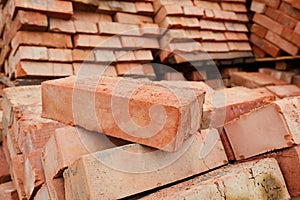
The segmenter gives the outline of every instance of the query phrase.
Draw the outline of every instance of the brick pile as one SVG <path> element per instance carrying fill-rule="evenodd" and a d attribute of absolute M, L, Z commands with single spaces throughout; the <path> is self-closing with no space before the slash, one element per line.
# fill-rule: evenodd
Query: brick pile
<path fill-rule="evenodd" d="M 291 56 L 295 56 L 299 55 L 300 39 L 300 11 L 299 2 L 296 0 L 276 0 L 272 1 L 262 0 L 253 0 L 251 6 L 251 10 L 255 12 L 253 19 L 253 24 L 251 28 L 251 33 L 250 40 L 253 45 L 253 51 L 256 57 L 260 58 L 269 57 L 269 56 L 274 57 L 282 56 L 286 55 Z"/>
<path fill-rule="evenodd" d="M 159 54 L 160 59 L 162 63 L 181 63 L 194 61 L 211 60 L 231 60 L 252 57 L 252 50 L 247 35 L 248 31 L 247 24 L 249 20 L 247 15 L 246 0 L 230 1 L 206 1 L 194 0 L 178 1 L 158 0 L 154 1 L 155 21 L 159 26 L 168 30 L 164 36 L 160 39 L 160 43 L 162 50 Z M 207 54 L 201 52 L 207 52 Z"/>

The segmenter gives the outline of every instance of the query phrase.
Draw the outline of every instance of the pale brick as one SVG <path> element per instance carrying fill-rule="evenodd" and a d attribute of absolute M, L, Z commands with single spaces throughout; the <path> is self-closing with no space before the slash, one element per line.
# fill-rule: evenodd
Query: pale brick
<path fill-rule="evenodd" d="M 49 21 L 49 31 L 52 32 L 57 32 L 73 34 L 76 33 L 75 27 L 73 21 L 69 20 L 58 19 L 54 18 L 50 18 Z"/>
<path fill-rule="evenodd" d="M 101 35 L 90 35 L 78 34 L 74 36 L 74 46 L 78 48 L 96 48 L 94 47 L 103 48 L 122 48 L 120 40 L 118 37 L 114 37 Z"/>
<path fill-rule="evenodd" d="M 159 44 L 157 39 L 156 38 L 140 37 L 122 36 L 120 37 L 121 43 L 123 48 L 143 49 L 159 49 Z"/>
<path fill-rule="evenodd" d="M 80 77 L 101 76 L 105 75 L 106 76 L 113 76 L 113 77 L 117 76 L 116 71 L 114 66 L 100 65 L 99 64 L 87 63 L 83 62 L 85 63 L 73 63 L 74 70 L 74 74 Z"/>
<path fill-rule="evenodd" d="M 105 34 L 116 35 L 114 34 L 123 35 L 136 36 L 140 36 L 139 26 L 135 25 L 126 24 L 113 22 L 98 22 L 99 33 L 101 34 Z"/>
<path fill-rule="evenodd" d="M 72 57 L 74 62 L 78 61 L 82 61 L 91 62 L 95 61 L 95 59 L 94 54 L 92 50 L 80 49 L 73 49 L 72 52 Z"/>
<path fill-rule="evenodd" d="M 98 29 L 97 24 L 89 21 L 83 21 L 75 20 L 74 23 L 74 25 L 76 33 L 81 33 L 92 34 L 96 34 L 98 33 Z"/>
<path fill-rule="evenodd" d="M 48 51 L 49 61 L 58 62 L 71 62 L 73 61 L 72 56 L 72 50 L 68 49 L 48 49 Z"/>
<path fill-rule="evenodd" d="M 10 181 L 11 182 L 5 182 L 7 183 L 0 184 L 0 199 L 11 200 L 17 200 L 19 199 L 18 196 L 15 185 Z"/>
<path fill-rule="evenodd" d="M 300 96 L 300 88 L 298 86 L 294 85 L 282 85 L 278 86 L 269 86 L 265 87 L 271 92 L 274 93 L 277 97 L 281 98 L 297 96 Z"/>
<path fill-rule="evenodd" d="M 116 60 L 115 56 L 113 51 L 109 50 L 94 50 L 95 61 L 96 60 L 98 62 L 103 62 L 110 63 Z"/>
<path fill-rule="evenodd" d="M 119 12 L 117 12 L 114 16 L 114 21 L 117 22 L 125 24 L 136 24 L 136 25 L 144 23 L 153 23 L 153 21 L 152 17 L 148 16 L 139 15 L 123 13 Z"/>

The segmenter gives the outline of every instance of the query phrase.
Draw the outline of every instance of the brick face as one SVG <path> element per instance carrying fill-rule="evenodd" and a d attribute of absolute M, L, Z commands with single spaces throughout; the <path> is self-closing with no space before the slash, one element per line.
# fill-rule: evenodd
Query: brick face
<path fill-rule="evenodd" d="M 257 36 L 258 35 L 251 34 L 250 39 L 250 41 L 258 47 L 263 50 L 267 53 L 273 57 L 277 57 L 279 55 L 280 51 L 280 49 L 276 46 L 270 42 Z"/>
<path fill-rule="evenodd" d="M 92 48 L 96 47 L 107 48 L 122 48 L 120 40 L 118 37 L 105 36 L 101 35 L 90 35 L 78 34 L 74 36 L 74 46 L 80 48 Z"/>
<path fill-rule="evenodd" d="M 253 24 L 251 28 L 251 32 L 262 38 L 264 38 L 267 32 L 267 29 L 257 24 Z"/>
<path fill-rule="evenodd" d="M 293 29 L 296 25 L 297 24 L 297 20 L 295 18 L 291 17 L 283 12 L 279 10 L 275 10 L 275 9 L 269 7 L 266 11 L 266 15 L 272 18 L 273 19 L 286 27 Z"/>
<path fill-rule="evenodd" d="M 281 34 L 283 30 L 284 26 L 275 21 L 264 15 L 262 15 L 258 13 L 257 12 L 254 16 L 253 21 L 268 29 L 268 30 L 272 30 L 274 32 L 278 34 Z"/>

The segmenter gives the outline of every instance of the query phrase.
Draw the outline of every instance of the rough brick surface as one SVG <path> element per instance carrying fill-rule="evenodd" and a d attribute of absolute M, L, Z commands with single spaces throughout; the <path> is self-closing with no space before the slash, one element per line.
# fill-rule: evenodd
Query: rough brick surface
<path fill-rule="evenodd" d="M 273 93 L 280 98 L 291 97 L 296 96 L 300 96 L 300 88 L 298 86 L 294 85 L 284 85 L 280 86 L 268 86 L 266 87 L 269 91 Z"/>
<path fill-rule="evenodd" d="M 43 112 L 43 116 L 49 118 L 70 124 L 77 124 L 87 129 L 105 133 L 106 134 L 143 144 L 170 151 L 174 151 L 180 147 L 182 143 L 189 135 L 194 133 L 199 127 L 201 113 L 204 94 L 203 90 L 185 90 L 178 88 L 172 88 L 176 94 L 172 93 L 162 86 L 153 84 L 149 82 L 145 85 L 141 87 L 142 82 L 128 79 L 118 78 L 106 78 L 104 77 L 99 80 L 94 78 L 76 80 L 76 77 L 71 77 L 54 81 L 44 82 L 42 86 Z M 116 110 L 119 110 L 121 105 L 126 106 L 126 102 L 120 103 L 121 99 L 114 97 L 113 87 L 122 88 L 122 92 L 115 91 L 126 99 L 126 95 L 132 95 L 128 105 L 129 114 L 134 122 L 132 125 L 134 127 L 136 123 L 143 127 L 147 124 L 154 126 L 152 130 L 147 128 L 143 130 L 145 135 L 140 135 L 140 131 L 120 129 L 118 120 L 127 120 L 128 114 L 121 114 L 116 120 L 114 108 L 110 110 L 112 100 L 118 102 Z M 100 118 L 92 118 L 82 113 L 94 108 L 88 108 L 81 103 L 78 98 L 82 99 L 82 95 L 72 98 L 73 89 L 79 87 L 86 91 L 87 96 L 84 98 L 88 98 L 95 95 L 94 91 L 87 89 L 92 85 L 97 88 L 96 96 L 97 102 L 107 102 L 96 105 L 96 116 L 103 116 Z M 148 115 L 149 109 L 152 105 L 161 106 L 165 109 L 165 114 L 162 114 L 152 122 Z M 135 88 L 139 88 L 136 92 L 132 93 L 130 91 Z M 72 109 L 72 105 L 76 105 L 78 109 Z M 64 94 L 61 96 L 61 90 L 63 86 Z M 149 137 L 152 133 L 156 131 L 156 135 Z M 160 124 L 163 116 L 165 123 Z M 165 103 L 165 98 L 170 99 Z M 163 129 L 157 130 L 158 126 Z M 100 84 L 93 85 L 99 81 Z M 162 131 L 166 129 L 167 127 L 168 131 Z M 179 107 L 179 99 L 181 103 Z M 160 110 L 155 113 L 160 113 Z M 151 95 L 155 93 L 155 96 Z"/>
<path fill-rule="evenodd" d="M 214 130 L 208 130 L 201 133 L 196 133 L 192 142 L 180 158 L 174 162 L 159 169 L 154 166 L 153 170 L 142 173 L 129 173 L 132 171 L 139 170 L 139 164 L 143 163 L 143 170 L 149 170 L 153 165 L 146 164 L 152 159 L 151 163 L 162 163 L 167 158 L 169 153 L 158 151 L 148 159 L 144 159 L 150 151 L 146 148 L 137 144 L 128 145 L 121 147 L 98 152 L 93 155 L 83 156 L 78 160 L 64 172 L 66 195 L 71 199 L 75 197 L 82 199 L 117 199 L 125 197 L 161 186 L 209 170 L 227 163 L 227 160 L 218 133 Z M 122 165 L 126 171 L 117 169 L 98 161 L 106 158 L 110 154 L 114 161 L 111 162 L 121 161 Z M 135 159 L 130 152 L 135 152 L 136 155 L 141 155 L 140 159 Z M 213 148 L 209 148 L 212 151 L 208 151 L 207 147 L 211 144 L 215 144 Z M 122 162 L 124 159 L 129 160 L 133 159 L 132 162 Z M 100 176 L 95 178 L 95 173 L 101 172 Z M 124 150 L 130 154 L 123 154 Z M 136 187 L 131 187 L 133 183 Z M 90 187 L 81 187 L 88 185 Z"/>

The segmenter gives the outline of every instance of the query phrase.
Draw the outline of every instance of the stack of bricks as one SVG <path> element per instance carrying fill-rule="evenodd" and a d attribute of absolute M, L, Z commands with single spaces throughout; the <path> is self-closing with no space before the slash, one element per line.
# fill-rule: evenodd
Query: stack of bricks
<path fill-rule="evenodd" d="M 250 40 L 253 45 L 253 51 L 256 57 L 259 58 L 285 56 L 295 56 L 299 55 L 300 39 L 300 8 L 298 0 L 276 0 L 272 1 L 264 0 L 253 0 L 251 6 L 251 10 L 255 12 L 253 19 L 253 24 L 251 28 L 251 33 Z"/>
<path fill-rule="evenodd" d="M 176 64 L 180 63 L 210 60 L 230 60 L 248 58 L 253 56 L 251 47 L 247 35 L 248 31 L 247 24 L 249 22 L 247 14 L 246 0 L 230 1 L 214 1 L 192 0 L 180 1 L 162 0 L 154 0 L 155 18 L 155 22 L 161 27 L 166 29 L 166 33 L 160 40 L 162 51 L 158 54 L 162 63 L 172 63 Z"/>
<path fill-rule="evenodd" d="M 53 0 L 42 3 L 32 0 L 21 1 L 17 0 L 8 0 L 7 2 L 1 1 L 0 12 L 1 12 L 0 29 L 0 65 L 6 76 L 11 79 L 62 77 L 77 74 L 82 65 L 86 70 L 82 70 L 83 75 L 90 74 L 106 74 L 114 76 L 127 74 L 148 75 L 152 78 L 155 76 L 152 66 L 148 64 L 153 60 L 152 52 L 159 48 L 157 37 L 161 34 L 157 25 L 153 21 L 152 16 L 154 12 L 153 6 L 151 1 L 92 1 L 61 1 Z"/>

